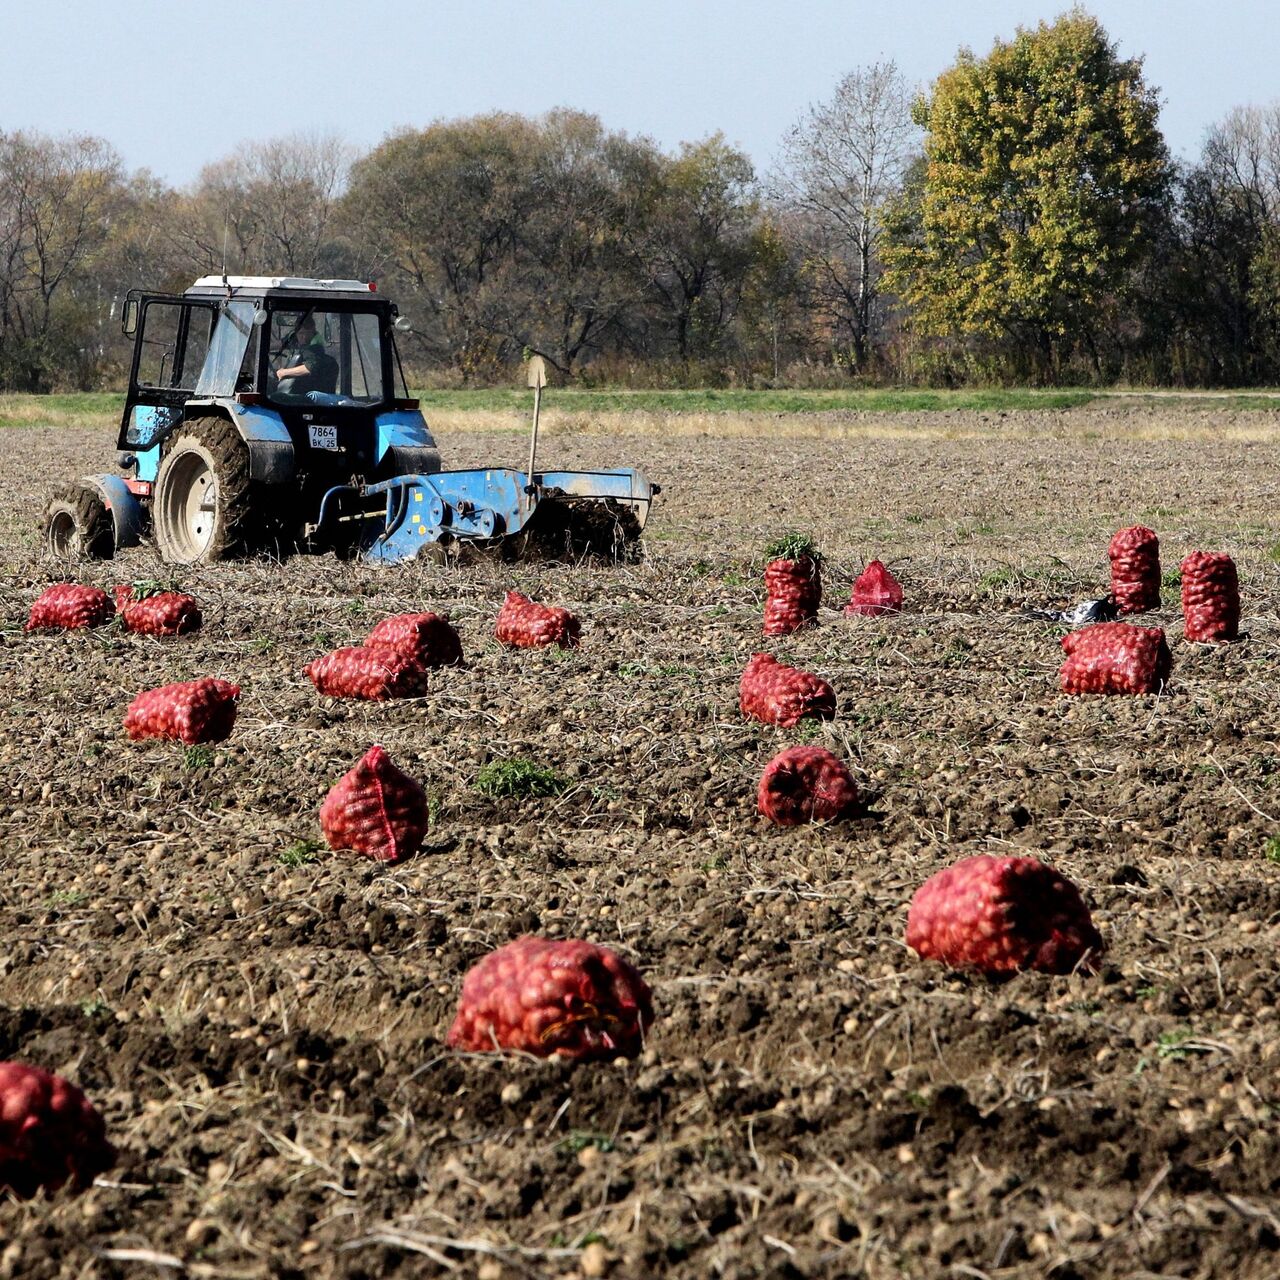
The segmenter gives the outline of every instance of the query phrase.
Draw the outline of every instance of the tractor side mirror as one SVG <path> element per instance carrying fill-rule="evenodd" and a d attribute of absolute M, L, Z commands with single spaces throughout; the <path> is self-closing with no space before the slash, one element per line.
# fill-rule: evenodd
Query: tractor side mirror
<path fill-rule="evenodd" d="M 399 332 L 408 333 L 412 332 L 412 325 L 408 317 L 399 314 L 394 321 L 394 329 Z"/>
<path fill-rule="evenodd" d="M 133 337 L 137 331 L 140 307 L 139 300 L 135 298 L 128 298 L 125 303 L 122 318 L 122 330 L 125 336 Z"/>

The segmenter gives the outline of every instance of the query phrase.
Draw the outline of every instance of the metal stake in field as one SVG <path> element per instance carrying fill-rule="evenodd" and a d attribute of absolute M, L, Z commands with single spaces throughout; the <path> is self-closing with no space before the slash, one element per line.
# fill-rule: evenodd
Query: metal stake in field
<path fill-rule="evenodd" d="M 534 469 L 539 423 L 541 390 L 546 384 L 546 368 L 544 358 L 534 355 L 528 361 L 526 385 L 534 391 L 534 403 L 532 429 L 527 475 L 527 485 L 531 491 L 534 484 Z"/>

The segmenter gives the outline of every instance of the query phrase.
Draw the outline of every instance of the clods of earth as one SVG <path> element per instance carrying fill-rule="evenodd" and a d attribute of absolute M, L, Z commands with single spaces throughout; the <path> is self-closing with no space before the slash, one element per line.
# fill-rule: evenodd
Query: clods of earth
<path fill-rule="evenodd" d="M 471 562 L 375 568 L 320 558 L 167 571 L 145 546 L 73 575 L 100 588 L 151 578 L 200 602 L 201 628 L 161 639 L 110 626 L 68 634 L 24 634 L 29 604 L 57 576 L 34 531 L 45 494 L 71 476 L 111 465 L 109 432 L 5 430 L 0 458 L 20 487 L 0 516 L 3 719 L 0 755 L 0 1056 L 60 1073 L 101 1111 L 117 1162 L 87 1191 L 0 1202 L 0 1277 L 626 1277 L 1274 1277 L 1280 1236 L 1280 968 L 1279 531 L 1270 415 L 1184 413 L 1166 439 L 1127 440 L 1151 415 L 1139 408 L 882 420 L 833 439 L 557 435 L 546 449 L 563 466 L 642 465 L 663 485 L 642 563 L 615 567 Z M 466 972 L 486 953 L 525 935 L 598 942 L 634 964 L 652 992 L 654 1015 L 637 1058 L 580 1062 L 461 1052 L 446 1046 Z M 935 872 L 973 854 L 1038 857 L 1078 886 L 1106 947 L 1094 973 L 1014 975 L 998 982 L 922 960 L 904 944 L 910 897 Z M 1159 609 L 1133 620 L 1165 628 L 1173 667 L 1164 693 L 1114 698 L 1062 694 L 1060 629 L 1021 612 L 1105 594 L 1111 533 L 1138 523 L 1159 533 L 1164 576 Z M 447 612 L 465 661 L 431 671 L 425 694 L 382 703 L 325 699 L 302 672 L 308 661 L 362 642 L 382 616 Z M 415 855 L 389 864 L 329 849 L 317 817 L 328 790 L 376 743 L 427 792 L 429 828 Z M 831 825 L 771 826 L 756 810 L 764 765 L 791 745 L 825 746 L 849 768 L 861 804 Z M 209 676 L 240 687 L 233 732 L 215 744 L 128 739 L 121 719 L 138 691 Z M 811 534 L 825 553 L 818 626 L 762 638 L 763 545 L 789 528 Z M 1211 647 L 1183 641 L 1176 568 L 1192 550 L 1229 552 L 1240 574 L 1241 640 Z M 831 684 L 836 716 L 779 729 L 740 715 L 739 675 L 760 650 Z M 509 589 L 568 608 L 582 623 L 577 646 L 514 650 L 496 642 L 493 623 Z M 904 585 L 904 613 L 845 618 L 851 582 L 876 558 Z M 495 431 L 443 441 L 452 465 L 519 459 L 519 437 Z"/>

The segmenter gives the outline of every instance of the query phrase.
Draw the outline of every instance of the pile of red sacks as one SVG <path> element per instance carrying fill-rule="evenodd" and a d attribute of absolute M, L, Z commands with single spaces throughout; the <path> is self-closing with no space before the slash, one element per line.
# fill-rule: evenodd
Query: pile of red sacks
<path fill-rule="evenodd" d="M 361 646 L 342 647 L 309 663 L 303 671 L 322 695 L 376 701 L 421 696 L 427 692 L 429 668 L 462 663 L 461 639 L 445 617 L 427 612 L 393 615 L 377 623 Z"/>
<path fill-rule="evenodd" d="M 202 622 L 200 609 L 194 597 L 178 592 L 156 592 L 148 594 L 132 585 L 122 585 L 114 589 L 114 602 L 106 592 L 97 587 L 64 583 L 47 588 L 32 605 L 25 630 L 68 630 L 103 626 L 118 615 L 126 631 L 156 636 L 176 636 L 196 630 Z"/>

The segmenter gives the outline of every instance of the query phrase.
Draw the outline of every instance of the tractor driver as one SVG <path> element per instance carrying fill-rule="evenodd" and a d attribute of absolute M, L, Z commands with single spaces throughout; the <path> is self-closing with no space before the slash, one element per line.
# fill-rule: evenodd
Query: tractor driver
<path fill-rule="evenodd" d="M 312 390 L 331 391 L 333 386 L 323 385 L 330 380 L 326 375 L 334 363 L 326 351 L 322 340 L 318 337 L 314 317 L 309 311 L 299 321 L 286 345 L 288 364 L 275 370 L 276 388 L 282 395 L 301 396 Z"/>

